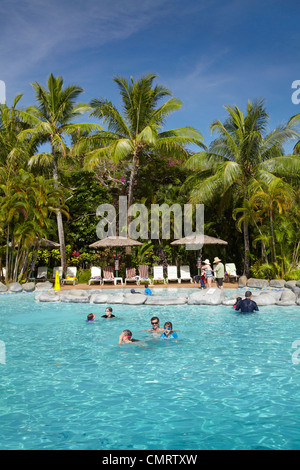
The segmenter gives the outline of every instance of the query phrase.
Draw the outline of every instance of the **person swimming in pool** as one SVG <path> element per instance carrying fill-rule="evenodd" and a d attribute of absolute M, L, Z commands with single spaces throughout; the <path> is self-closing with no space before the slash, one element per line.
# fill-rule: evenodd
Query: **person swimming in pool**
<path fill-rule="evenodd" d="M 170 322 L 166 322 L 164 325 L 164 331 L 161 336 L 162 339 L 174 339 L 177 343 L 178 336 L 176 332 L 172 330 L 172 323 Z"/>
<path fill-rule="evenodd" d="M 111 307 L 107 307 L 105 310 L 105 315 L 102 315 L 102 318 L 107 318 L 105 319 L 111 318 L 115 318 L 115 315 L 112 314 L 113 309 Z"/>
<path fill-rule="evenodd" d="M 123 343 L 129 343 L 138 342 L 139 340 L 132 338 L 132 332 L 129 330 L 127 329 L 123 331 L 119 337 L 119 345 Z"/>
<path fill-rule="evenodd" d="M 85 321 L 90 322 L 95 320 L 95 315 L 92 313 L 91 313 L 87 315 L 87 320 Z"/>
<path fill-rule="evenodd" d="M 152 295 L 152 293 L 151 289 L 150 289 L 148 284 L 146 282 L 145 287 L 144 293 L 147 295 Z"/>
<path fill-rule="evenodd" d="M 159 318 L 156 316 L 155 316 L 151 318 L 151 320 L 152 328 L 147 329 L 139 331 L 139 332 L 143 332 L 147 331 L 151 333 L 158 334 L 160 334 L 165 330 L 159 326 Z"/>

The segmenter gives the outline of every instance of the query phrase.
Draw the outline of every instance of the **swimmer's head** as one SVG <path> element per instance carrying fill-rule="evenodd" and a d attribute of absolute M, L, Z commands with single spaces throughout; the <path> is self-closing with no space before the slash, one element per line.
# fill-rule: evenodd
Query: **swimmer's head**
<path fill-rule="evenodd" d="M 91 313 L 87 315 L 87 321 L 93 321 L 95 319 L 95 315 L 92 313 Z"/>
<path fill-rule="evenodd" d="M 170 330 L 172 330 L 172 323 L 171 322 L 167 322 L 164 324 L 164 328 Z"/>
<path fill-rule="evenodd" d="M 250 298 L 252 296 L 252 292 L 250 291 L 246 291 L 245 293 L 245 297 L 248 298 Z"/>
<path fill-rule="evenodd" d="M 132 337 L 132 333 L 131 331 L 126 329 L 127 330 L 123 330 L 123 337 L 127 337 L 131 338 Z"/>

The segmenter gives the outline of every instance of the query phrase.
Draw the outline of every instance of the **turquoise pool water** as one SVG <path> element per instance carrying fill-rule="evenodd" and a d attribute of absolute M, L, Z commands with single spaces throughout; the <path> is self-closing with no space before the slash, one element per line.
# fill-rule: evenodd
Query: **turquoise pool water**
<path fill-rule="evenodd" d="M 260 312 L 252 315 L 237 314 L 232 307 L 219 306 L 183 306 L 161 307 L 114 305 L 113 309 L 118 318 L 107 320 L 100 318 L 105 309 L 104 305 L 36 303 L 33 294 L 0 296 L 0 340 L 5 347 L 5 363 L 0 364 L 0 449 L 67 449 L 147 450 L 256 449 L 300 449 L 300 364 L 292 360 L 294 342 L 300 339 L 300 307 L 261 307 Z M 150 317 L 159 316 L 161 324 L 170 319 L 179 336 L 178 343 L 159 340 L 145 332 L 136 332 L 150 327 Z M 118 336 L 125 327 L 131 329 L 142 342 L 118 346 Z M 93 323 L 85 323 L 86 317 L 89 312 L 95 313 L 98 320 Z"/>

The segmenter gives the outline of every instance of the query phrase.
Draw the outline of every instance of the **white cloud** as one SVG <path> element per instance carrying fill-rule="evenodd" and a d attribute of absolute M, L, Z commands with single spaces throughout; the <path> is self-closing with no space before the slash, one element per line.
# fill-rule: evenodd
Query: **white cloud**
<path fill-rule="evenodd" d="M 1 4 L 0 27 L 1 34 L 0 59 L 0 65 L 7 77 L 29 70 L 34 65 L 45 59 L 58 55 L 87 47 L 103 45 L 111 41 L 125 39 L 145 28 L 161 14 L 164 7 L 168 8 L 169 0 L 85 0 L 62 1 L 54 0 L 47 2 L 43 0 L 2 0 Z"/>

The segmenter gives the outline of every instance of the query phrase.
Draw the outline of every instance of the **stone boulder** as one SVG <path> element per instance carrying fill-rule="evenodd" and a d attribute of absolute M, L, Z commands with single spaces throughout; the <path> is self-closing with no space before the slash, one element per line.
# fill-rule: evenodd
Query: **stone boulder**
<path fill-rule="evenodd" d="M 74 289 L 75 290 L 65 291 L 61 291 L 60 297 L 62 302 L 73 303 L 89 303 L 90 294 L 86 291 L 82 290 L 78 290 Z"/>
<path fill-rule="evenodd" d="M 107 303 L 108 298 L 108 294 L 101 294 L 95 293 L 97 294 L 92 294 L 89 301 L 90 303 L 101 304 Z"/>
<path fill-rule="evenodd" d="M 154 296 L 147 296 L 145 304 L 148 305 L 163 305 L 161 306 L 168 305 L 182 305 L 187 303 L 187 297 L 183 296 L 179 296 L 171 297 L 163 295 L 162 296 L 156 295 L 152 295 Z"/>
<path fill-rule="evenodd" d="M 292 280 L 286 282 L 284 287 L 286 288 L 293 289 L 291 288 L 296 287 L 296 282 L 298 281 Z"/>
<path fill-rule="evenodd" d="M 35 289 L 35 283 L 33 282 L 27 282 L 22 285 L 23 291 L 28 292 L 33 292 Z"/>
<path fill-rule="evenodd" d="M 41 291 L 43 291 L 53 289 L 53 284 L 49 281 L 45 281 L 47 282 L 40 282 L 36 283 L 36 290 Z"/>
<path fill-rule="evenodd" d="M 292 287 L 292 291 L 296 296 L 300 295 L 300 287 L 296 286 L 294 287 Z"/>
<path fill-rule="evenodd" d="M 124 294 L 120 293 L 116 293 L 118 294 L 109 294 L 107 299 L 107 303 L 110 304 L 122 304 L 124 301 Z"/>
<path fill-rule="evenodd" d="M 7 292 L 8 290 L 7 286 L 1 282 L 0 283 L 0 292 Z"/>
<path fill-rule="evenodd" d="M 259 279 L 251 278 L 247 280 L 247 287 L 251 289 L 252 288 L 259 288 L 261 289 L 269 286 L 269 281 L 265 279 Z"/>
<path fill-rule="evenodd" d="M 238 287 L 246 287 L 247 283 L 247 277 L 244 275 L 243 275 L 239 277 L 238 283 Z"/>
<path fill-rule="evenodd" d="M 285 287 L 286 281 L 282 279 L 272 279 L 274 280 L 270 280 L 269 283 L 270 287 L 279 288 Z"/>
<path fill-rule="evenodd" d="M 131 294 L 125 294 L 124 299 L 124 304 L 133 305 L 141 305 L 145 303 L 147 298 L 147 296 L 143 294 L 138 294 L 140 293 L 135 294 L 129 293 Z"/>
<path fill-rule="evenodd" d="M 224 289 L 214 288 L 207 288 L 209 289 L 199 290 L 196 292 L 189 295 L 188 300 L 188 304 L 191 305 L 218 305 L 222 304 L 223 301 L 227 300 L 227 298 L 223 290 Z"/>
<path fill-rule="evenodd" d="M 296 281 L 296 286 L 299 287 L 300 287 L 300 280 Z"/>
<path fill-rule="evenodd" d="M 48 292 L 43 292 L 39 294 L 35 297 L 35 300 L 37 300 L 40 302 L 60 302 L 60 295 L 57 295 L 55 291 L 50 291 Z"/>
<path fill-rule="evenodd" d="M 8 291 L 11 292 L 18 293 L 22 292 L 23 289 L 21 284 L 17 282 L 13 282 L 9 284 L 8 285 Z"/>
<path fill-rule="evenodd" d="M 276 298 L 270 294 L 268 293 L 262 293 L 254 299 L 258 306 L 260 306 L 275 305 L 276 301 Z"/>
<path fill-rule="evenodd" d="M 222 301 L 222 305 L 233 306 L 235 304 L 236 300 L 236 298 L 231 298 L 233 299 L 227 299 Z"/>
<path fill-rule="evenodd" d="M 279 300 L 281 301 L 279 302 L 287 302 L 285 301 L 294 302 L 295 304 L 296 300 L 296 294 L 292 291 L 288 289 L 284 291 L 283 291 Z"/>

